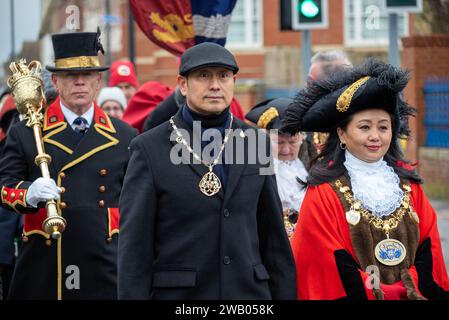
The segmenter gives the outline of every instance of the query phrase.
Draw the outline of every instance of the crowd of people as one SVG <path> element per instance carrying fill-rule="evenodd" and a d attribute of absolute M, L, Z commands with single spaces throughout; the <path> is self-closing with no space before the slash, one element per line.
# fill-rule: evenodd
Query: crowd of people
<path fill-rule="evenodd" d="M 181 57 L 174 90 L 152 80 L 140 86 L 133 64 L 127 61 L 115 61 L 110 67 L 99 64 L 98 53 L 103 50 L 98 31 L 52 35 L 55 60 L 42 74 L 47 105 L 43 118 L 42 137 L 46 152 L 51 156 L 50 178 L 42 177 L 35 160 L 37 153 L 33 132 L 16 108 L 11 89 L 1 91 L 0 209 L 0 299 L 133 299 L 280 300 L 313 299 L 398 300 L 449 299 L 449 283 L 437 226 L 437 216 L 422 188 L 422 180 L 415 169 L 404 158 L 399 140 L 409 134 L 408 118 L 415 111 L 403 99 L 402 92 L 411 77 L 408 72 L 377 60 L 369 59 L 355 67 L 341 51 L 320 52 L 313 56 L 307 82 L 294 98 L 281 97 L 260 102 L 245 114 L 233 93 L 239 68 L 233 53 L 218 44 L 205 42 L 187 49 Z M 41 227 L 47 216 L 46 203 L 49 199 L 56 201 L 59 214 L 68 222 L 60 238 L 54 239 Z M 104 70 L 110 71 L 108 86 L 102 87 Z"/>

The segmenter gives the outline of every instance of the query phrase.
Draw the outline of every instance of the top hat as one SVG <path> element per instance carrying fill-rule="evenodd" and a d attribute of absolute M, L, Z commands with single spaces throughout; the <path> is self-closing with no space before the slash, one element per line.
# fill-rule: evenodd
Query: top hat
<path fill-rule="evenodd" d="M 383 109 L 393 116 L 393 122 L 398 133 L 407 135 L 409 131 L 407 121 L 408 116 L 413 114 L 414 110 L 402 99 L 402 91 L 409 81 L 409 73 L 386 63 L 373 59 L 368 59 L 365 63 L 356 67 L 333 74 L 328 79 L 308 83 L 308 87 L 303 89 L 298 93 L 293 102 L 287 110 L 283 123 L 282 130 L 291 134 L 301 131 L 324 132 L 331 132 L 346 118 L 360 111 L 368 109 Z"/>
<path fill-rule="evenodd" d="M 100 30 L 98 27 L 97 32 L 81 32 L 57 34 L 52 35 L 52 41 L 54 50 L 55 64 L 54 66 L 46 66 L 46 69 L 52 72 L 65 71 L 104 71 L 110 68 L 107 66 L 101 66 L 98 57 L 98 51 L 101 51 L 104 55 L 104 50 L 100 40 Z"/>
<path fill-rule="evenodd" d="M 180 76 L 184 76 L 190 72 L 205 67 L 223 67 L 227 69 L 232 70 L 235 75 L 239 69 L 234 57 L 230 51 L 218 44 L 210 42 L 203 42 L 192 47 L 185 51 L 181 57 L 181 62 L 179 72 Z"/>
<path fill-rule="evenodd" d="M 280 129 L 285 112 L 288 107 L 294 100 L 290 98 L 277 98 L 275 99 L 269 99 L 262 102 L 253 107 L 245 116 L 246 119 L 256 124 L 260 128 L 269 130 L 272 129 Z"/>

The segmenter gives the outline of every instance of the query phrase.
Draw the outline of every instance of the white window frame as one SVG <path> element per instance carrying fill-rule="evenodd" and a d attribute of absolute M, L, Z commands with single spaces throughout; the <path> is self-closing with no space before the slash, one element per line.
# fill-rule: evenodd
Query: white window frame
<path fill-rule="evenodd" d="M 253 41 L 253 26 L 254 18 L 252 12 L 254 11 L 253 4 L 253 0 L 236 0 L 239 1 L 244 2 L 243 6 L 244 10 L 244 21 L 245 31 L 244 33 L 245 37 L 245 41 L 240 43 L 230 43 L 228 37 L 226 43 L 226 47 L 230 49 L 248 49 L 261 48 L 263 45 L 263 0 L 256 0 L 259 4 L 259 9 L 258 13 L 259 17 L 259 33 L 260 35 L 258 41 Z"/>
<path fill-rule="evenodd" d="M 344 0 L 344 40 L 345 46 L 350 47 L 368 47 L 379 46 L 384 47 L 388 46 L 388 35 L 382 39 L 364 39 L 362 36 L 362 2 L 361 0 L 352 0 L 355 10 L 354 9 L 355 17 L 356 22 L 354 26 L 355 30 L 355 39 L 351 39 L 349 34 L 350 30 L 349 23 L 350 15 L 349 17 L 350 10 L 349 5 L 351 0 Z M 403 36 L 409 36 L 409 15 L 404 13 L 404 21 L 403 19 L 405 33 Z M 382 0 L 381 0 L 379 4 L 379 8 L 382 13 L 383 7 Z"/>

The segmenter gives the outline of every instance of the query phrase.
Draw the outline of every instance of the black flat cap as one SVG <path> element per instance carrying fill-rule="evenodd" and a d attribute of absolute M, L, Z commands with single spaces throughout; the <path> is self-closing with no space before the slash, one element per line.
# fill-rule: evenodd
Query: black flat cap
<path fill-rule="evenodd" d="M 232 70 L 235 75 L 239 69 L 234 57 L 230 51 L 218 44 L 210 42 L 203 42 L 192 47 L 185 51 L 181 57 L 181 62 L 179 72 L 180 76 L 184 76 L 190 72 L 205 67 L 223 67 L 227 69 Z"/>
<path fill-rule="evenodd" d="M 269 130 L 272 129 L 279 129 L 282 124 L 281 120 L 283 119 L 285 112 L 288 107 L 294 100 L 290 98 L 277 98 L 275 99 L 269 99 L 262 102 L 253 107 L 245 116 L 246 119 L 258 125 L 260 128 Z"/>

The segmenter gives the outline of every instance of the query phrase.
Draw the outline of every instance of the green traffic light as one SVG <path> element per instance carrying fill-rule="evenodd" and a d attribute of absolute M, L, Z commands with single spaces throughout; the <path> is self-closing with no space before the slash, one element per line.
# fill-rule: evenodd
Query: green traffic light
<path fill-rule="evenodd" d="M 307 1 L 300 2 L 299 5 L 299 10 L 301 14 L 308 18 L 312 18 L 318 15 L 319 11 L 319 7 L 316 5 L 314 1 L 310 0 L 305 0 Z"/>

